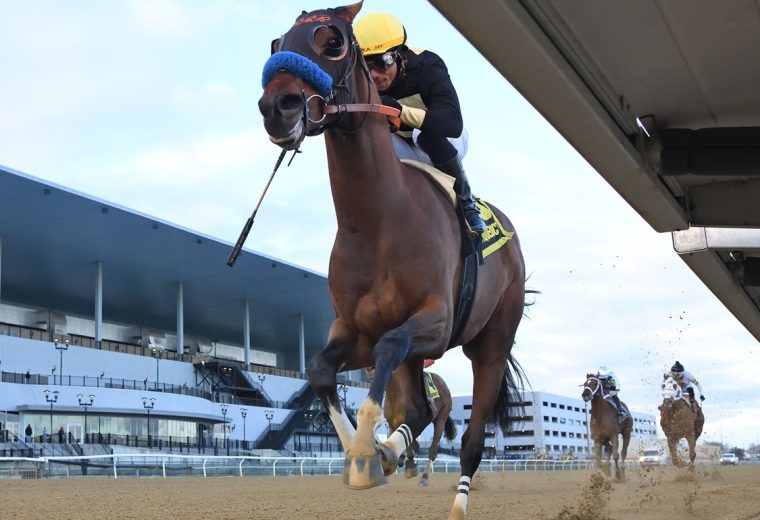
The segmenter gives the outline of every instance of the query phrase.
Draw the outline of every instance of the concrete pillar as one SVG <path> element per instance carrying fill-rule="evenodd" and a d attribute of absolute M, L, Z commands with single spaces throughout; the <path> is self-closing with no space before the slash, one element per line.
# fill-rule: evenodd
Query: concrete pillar
<path fill-rule="evenodd" d="M 102 322 L 103 318 L 102 314 L 103 304 L 103 277 L 102 262 L 97 262 L 96 265 L 95 290 L 95 307 L 94 311 L 95 331 L 94 337 L 98 349 L 100 349 L 102 345 Z"/>
<path fill-rule="evenodd" d="M 245 300 L 244 305 L 244 339 L 243 343 L 244 347 L 244 359 L 246 370 L 250 370 L 250 350 L 251 346 L 250 339 L 250 304 L 248 300 Z"/>
<path fill-rule="evenodd" d="M 305 335 L 304 318 L 303 314 L 300 314 L 299 340 L 299 358 L 300 372 L 304 373 L 306 368 L 305 363 Z"/>
<path fill-rule="evenodd" d="M 177 339 L 177 359 L 183 359 L 184 349 L 184 320 L 183 297 L 183 283 L 179 282 L 177 290 L 177 329 L 176 333 Z"/>

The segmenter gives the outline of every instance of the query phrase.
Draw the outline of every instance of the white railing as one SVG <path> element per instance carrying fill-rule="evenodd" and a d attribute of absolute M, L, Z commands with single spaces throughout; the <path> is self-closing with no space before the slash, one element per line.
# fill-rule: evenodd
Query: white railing
<path fill-rule="evenodd" d="M 0 457 L 0 478 L 32 478 L 94 476 L 119 478 L 124 477 L 158 477 L 165 478 L 173 476 L 282 476 L 341 475 L 344 462 L 344 457 L 318 457 L 200 456 L 170 454 L 121 454 L 81 456 L 57 456 L 30 458 L 20 457 Z M 479 467 L 480 472 L 564 471 L 593 469 L 594 460 L 521 460 L 483 459 Z M 433 473 L 460 472 L 459 460 L 439 459 L 433 465 Z M 627 461 L 627 468 L 636 464 L 632 461 Z"/>

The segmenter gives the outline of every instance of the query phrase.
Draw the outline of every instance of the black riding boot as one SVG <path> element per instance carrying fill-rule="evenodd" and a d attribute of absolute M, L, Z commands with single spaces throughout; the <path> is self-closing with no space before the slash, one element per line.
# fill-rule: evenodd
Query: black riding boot
<path fill-rule="evenodd" d="M 617 395 L 613 396 L 613 398 L 614 403 L 615 402 L 617 409 L 618 418 L 618 422 L 621 422 L 623 418 L 623 412 L 621 404 L 619 397 Z"/>
<path fill-rule="evenodd" d="M 478 233 L 482 233 L 486 230 L 486 226 L 480 215 L 479 210 L 471 193 L 470 186 L 463 168 L 462 162 L 457 154 L 451 159 L 442 163 L 436 164 L 435 167 L 447 174 L 455 178 L 454 190 L 463 208 L 466 219 L 472 230 Z"/>

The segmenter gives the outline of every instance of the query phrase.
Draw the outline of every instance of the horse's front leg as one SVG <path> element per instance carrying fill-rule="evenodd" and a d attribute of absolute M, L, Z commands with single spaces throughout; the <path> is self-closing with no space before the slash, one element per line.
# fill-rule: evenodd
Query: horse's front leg
<path fill-rule="evenodd" d="M 307 377 L 316 394 L 326 408 L 337 433 L 345 454 L 349 451 L 353 443 L 356 432 L 343 407 L 337 393 L 337 372 L 345 362 L 347 354 L 355 345 L 355 337 L 340 320 L 336 320 L 331 327 L 327 346 L 312 358 L 307 369 Z"/>
<path fill-rule="evenodd" d="M 693 433 L 688 436 L 687 440 L 689 451 L 689 460 L 690 458 L 689 469 L 693 471 L 695 467 L 696 451 L 696 438 Z"/>
<path fill-rule="evenodd" d="M 621 472 L 619 462 L 619 443 L 617 434 L 615 434 L 610 443 L 611 447 L 612 456 L 614 460 L 615 470 L 615 476 L 617 480 L 622 480 Z"/>
<path fill-rule="evenodd" d="M 594 439 L 594 452 L 596 468 L 600 471 L 604 471 L 604 468 L 602 464 L 602 444 L 601 440 Z"/>
<path fill-rule="evenodd" d="M 409 354 L 430 352 L 433 344 L 437 345 L 445 335 L 445 321 L 438 310 L 429 310 L 417 314 L 400 326 L 385 333 L 374 347 L 375 373 L 367 398 L 358 411 L 356 435 L 351 449 L 347 454 L 344 470 L 344 483 L 353 489 L 363 489 L 387 483 L 387 476 L 396 470 L 400 455 L 406 451 L 424 426 L 424 419 L 406 413 L 406 423 L 402 424 L 381 445 L 377 441 L 374 433 L 382 421 L 382 403 L 387 383 L 393 370 L 397 368 Z"/>

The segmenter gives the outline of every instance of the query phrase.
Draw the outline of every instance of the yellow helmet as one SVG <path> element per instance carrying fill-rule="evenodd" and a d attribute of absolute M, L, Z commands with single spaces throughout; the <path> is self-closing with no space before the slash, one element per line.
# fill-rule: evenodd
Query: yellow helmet
<path fill-rule="evenodd" d="M 398 18 L 390 14 L 378 12 L 368 14 L 362 18 L 353 25 L 354 32 L 361 49 L 363 55 L 367 55 L 382 54 L 393 48 L 406 43 L 406 32 L 404 27 Z"/>

